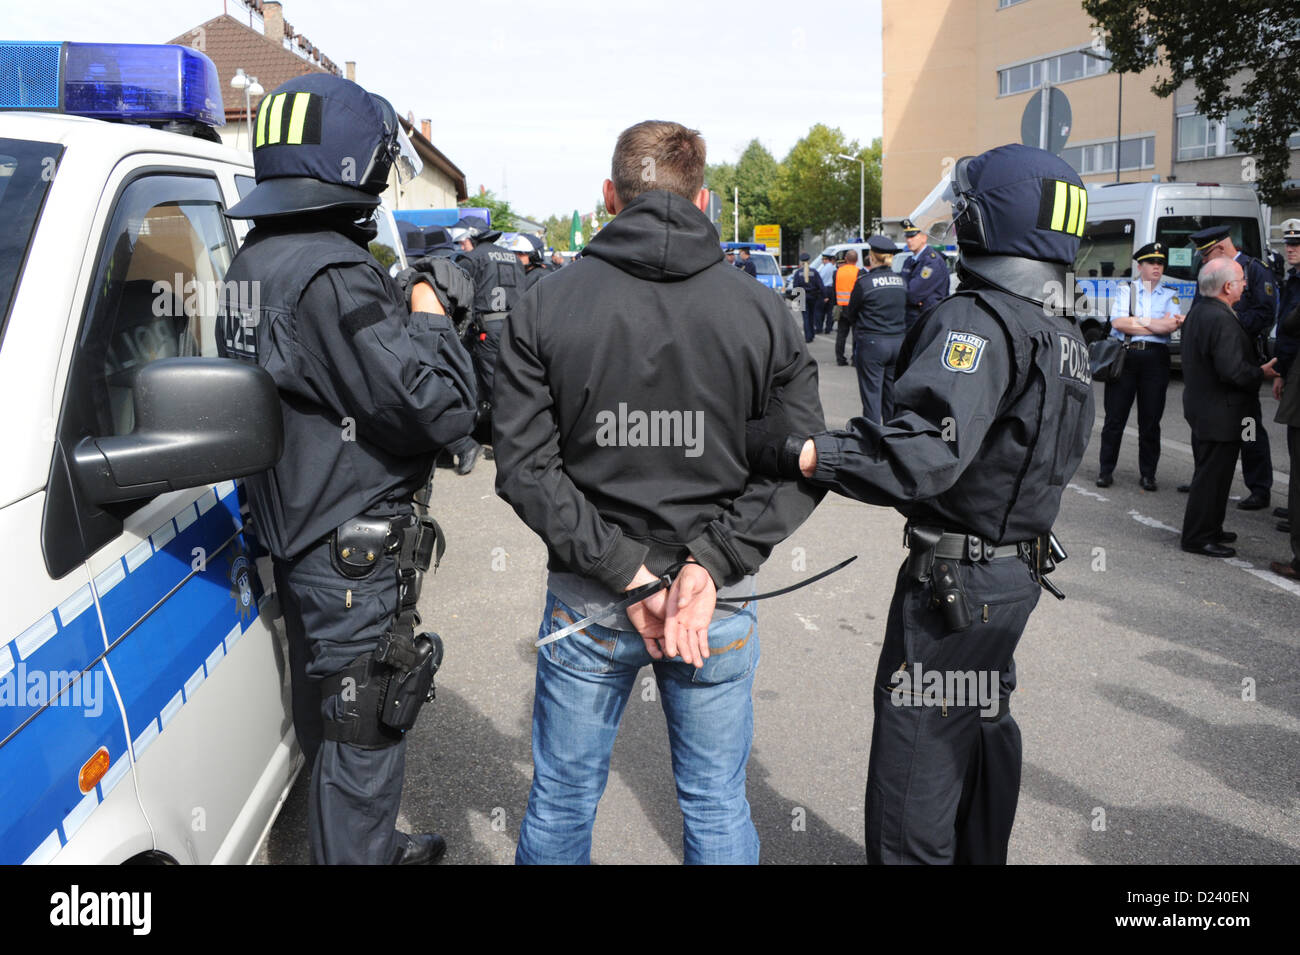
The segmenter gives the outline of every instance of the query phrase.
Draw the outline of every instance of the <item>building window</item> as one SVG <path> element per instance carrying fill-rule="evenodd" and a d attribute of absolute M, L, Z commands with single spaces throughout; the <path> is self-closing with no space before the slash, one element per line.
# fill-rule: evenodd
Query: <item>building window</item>
<path fill-rule="evenodd" d="M 1068 147 L 1062 150 L 1061 157 L 1073 167 L 1081 176 L 1115 172 L 1115 140 L 1102 142 Z M 1153 168 L 1155 164 L 1154 135 L 1121 140 L 1120 148 L 1121 171 Z"/>
<path fill-rule="evenodd" d="M 1001 9 L 1024 2 L 1024 0 L 998 0 L 998 9 Z"/>
<path fill-rule="evenodd" d="M 1177 161 L 1187 161 L 1236 154 L 1235 133 L 1247 123 L 1247 114 L 1246 110 L 1237 110 L 1228 114 L 1225 120 L 1212 120 L 1200 114 L 1185 114 L 1177 117 Z"/>
<path fill-rule="evenodd" d="M 1004 96 L 1039 88 L 1045 79 L 1053 84 L 1105 74 L 1108 70 L 1109 64 L 1108 60 L 1086 55 L 1081 50 L 1085 48 L 1068 52 L 1028 63 L 1021 64 L 998 71 L 999 95 Z M 1106 51 L 1098 51 L 1104 56 Z"/>

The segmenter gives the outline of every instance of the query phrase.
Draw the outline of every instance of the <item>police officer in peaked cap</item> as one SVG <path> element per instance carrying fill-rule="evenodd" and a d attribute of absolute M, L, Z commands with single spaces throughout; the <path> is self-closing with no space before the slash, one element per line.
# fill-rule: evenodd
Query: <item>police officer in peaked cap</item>
<path fill-rule="evenodd" d="M 896 362 L 906 328 L 907 288 L 905 280 L 892 269 L 893 256 L 898 250 L 893 241 L 884 235 L 872 235 L 868 241 L 868 270 L 860 274 L 852 290 L 846 312 L 854 338 L 853 356 L 858 378 L 864 418 L 877 422 L 889 419 L 892 413 Z"/>
<path fill-rule="evenodd" d="M 407 835 L 395 829 L 404 771 L 405 735 L 431 691 L 442 648 L 438 636 L 419 632 L 415 605 L 421 577 L 442 540 L 433 522 L 416 514 L 411 495 L 423 485 L 438 449 L 470 432 L 477 402 L 472 365 L 430 283 L 407 275 L 407 296 L 367 250 L 378 229 L 371 217 L 394 166 L 403 179 L 419 171 L 390 103 L 339 77 L 314 73 L 286 82 L 263 100 L 254 123 L 255 189 L 226 214 L 255 223 L 230 266 L 216 332 L 221 355 L 256 363 L 271 372 L 279 388 L 285 435 L 284 457 L 268 472 L 245 479 L 255 534 L 271 555 L 290 648 L 295 728 L 312 772 L 308 823 L 312 860 L 317 863 L 419 863 L 440 857 L 446 844 L 436 833 Z"/>
<path fill-rule="evenodd" d="M 906 516 L 908 555 L 899 571 L 875 682 L 873 733 L 866 801 L 866 850 L 873 863 L 1004 863 L 1015 813 L 1021 771 L 1021 736 L 1008 704 L 1015 685 L 1014 651 L 1042 588 L 1057 592 L 1046 575 L 1064 554 L 1049 533 L 1063 492 L 1084 453 L 1094 416 L 1087 350 L 1075 322 L 1058 307 L 1082 232 L 1083 186 L 1071 166 L 1045 150 L 1008 144 L 956 163 L 951 186 L 961 285 L 958 292 L 925 312 L 906 337 L 898 360 L 894 416 L 883 423 L 854 418 L 846 430 L 807 435 L 781 433 L 779 413 L 751 425 L 750 458 L 761 470 L 804 479 L 858 500 L 894 506 Z"/>
<path fill-rule="evenodd" d="M 926 234 L 910 219 L 904 218 L 901 223 L 907 248 L 912 254 L 903 265 L 900 273 L 907 286 L 907 305 L 906 326 L 910 329 L 922 311 L 946 297 L 949 293 L 950 279 L 948 266 L 944 256 L 928 244 Z"/>

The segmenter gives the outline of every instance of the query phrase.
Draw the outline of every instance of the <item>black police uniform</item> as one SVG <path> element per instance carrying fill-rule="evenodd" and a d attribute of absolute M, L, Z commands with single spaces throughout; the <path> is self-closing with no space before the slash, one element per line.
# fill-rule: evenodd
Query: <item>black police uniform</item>
<path fill-rule="evenodd" d="M 280 392 L 285 436 L 284 454 L 274 469 L 246 479 L 256 534 L 270 552 L 289 644 L 295 728 L 312 771 L 308 826 L 313 862 L 389 864 L 408 855 L 415 843 L 395 830 L 404 769 L 404 735 L 382 724 L 376 693 L 399 672 L 371 658 L 376 646 L 412 623 L 419 576 L 408 573 L 411 536 L 402 529 L 418 530 L 410 498 L 428 475 L 436 450 L 472 428 L 475 402 L 472 365 L 446 316 L 408 312 L 398 287 L 367 249 L 376 227 L 354 221 L 376 204 L 392 161 L 383 155 L 399 127 L 389 104 L 336 76 L 310 75 L 287 82 L 264 100 L 253 157 L 259 185 L 227 214 L 257 222 L 226 274 L 216 333 L 220 355 L 257 363 L 273 375 Z M 280 95 L 286 124 L 298 103 L 306 103 L 302 136 L 263 136 L 261 121 Z M 338 179 L 343 157 L 373 156 L 372 176 L 358 178 L 373 195 Z M 356 525 L 367 525 L 373 546 L 350 550 L 336 545 L 352 539 Z"/>
<path fill-rule="evenodd" d="M 864 419 L 875 422 L 888 419 L 892 416 L 895 369 L 905 330 L 908 291 L 903 277 L 893 272 L 891 266 L 881 265 L 861 274 L 854 286 L 847 309 L 848 319 L 852 326 L 854 341 L 853 354 L 857 372 Z"/>
<path fill-rule="evenodd" d="M 1268 337 L 1277 319 L 1277 281 L 1271 269 L 1244 252 L 1238 251 L 1235 260 L 1241 265 L 1246 281 L 1246 288 L 1234 310 L 1239 322 L 1252 342 L 1260 364 L 1267 359 Z M 1273 482 L 1273 472 L 1268 434 L 1263 427 L 1261 406 L 1257 395 L 1254 403 L 1245 413 L 1256 421 L 1256 440 L 1242 442 L 1240 454 L 1243 479 L 1251 496 L 1237 505 L 1245 509 L 1259 509 L 1267 506 Z M 1192 234 L 1189 239 L 1203 252 L 1229 236 L 1231 230 L 1225 226 L 1213 226 Z M 1191 304 L 1196 304 L 1202 297 L 1198 291 Z"/>
<path fill-rule="evenodd" d="M 812 267 L 808 254 L 804 252 L 800 259 L 800 265 L 796 267 L 792 276 L 791 288 L 803 290 L 803 305 L 802 314 L 805 342 L 810 343 L 814 340 L 820 319 L 821 301 L 823 297 L 823 283 L 817 270 Z M 805 280 L 804 271 L 807 267 L 807 277 Z"/>
<path fill-rule="evenodd" d="M 949 293 L 950 277 L 946 259 L 932 247 L 928 245 L 912 256 L 902 265 L 901 274 L 907 286 L 907 306 L 906 325 L 909 329 L 923 311 L 946 297 Z"/>
<path fill-rule="evenodd" d="M 500 233 L 485 231 L 472 239 L 474 248 L 464 253 L 457 263 L 470 275 L 475 287 L 474 306 L 476 329 L 471 348 L 477 377 L 480 406 L 480 427 L 488 427 L 493 390 L 494 374 L 504 322 L 525 288 L 525 273 L 515 253 L 494 244 Z"/>
<path fill-rule="evenodd" d="M 740 268 L 752 277 L 757 278 L 757 269 L 756 265 L 753 261 L 751 256 L 747 257 L 742 255 L 739 265 Z"/>
<path fill-rule="evenodd" d="M 1081 202 L 1082 185 L 1071 167 L 1045 151 L 1011 144 L 959 162 L 954 172 L 962 287 L 925 314 L 906 337 L 898 362 L 894 417 L 885 424 L 855 418 L 845 431 L 814 435 L 818 461 L 811 482 L 858 500 L 895 507 L 908 518 L 909 558 L 899 571 L 875 682 L 873 737 L 866 803 L 866 846 L 869 862 L 1004 863 L 1018 796 L 1021 760 L 1020 730 L 1008 710 L 1015 681 L 1013 654 L 1048 571 L 1044 541 L 1059 510 L 1061 496 L 1084 452 L 1094 416 L 1087 349 L 1073 319 L 1051 315 L 1043 303 L 1050 287 L 1062 288 L 1079 242 L 1055 208 Z M 986 685 L 983 701 L 956 687 L 969 674 Z M 942 674 L 938 692 L 926 672 Z"/>

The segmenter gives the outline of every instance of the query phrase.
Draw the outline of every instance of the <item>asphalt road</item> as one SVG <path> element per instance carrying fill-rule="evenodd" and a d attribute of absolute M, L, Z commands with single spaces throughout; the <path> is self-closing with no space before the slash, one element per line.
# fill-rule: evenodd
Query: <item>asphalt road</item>
<path fill-rule="evenodd" d="M 1222 561 L 1185 554 L 1177 546 L 1186 498 L 1173 489 L 1192 472 L 1188 430 L 1181 413 L 1181 381 L 1170 384 L 1156 494 L 1138 488 L 1135 430 L 1126 437 L 1112 488 L 1095 489 L 1102 389 L 1092 443 L 1063 501 L 1056 531 L 1071 556 L 1052 577 L 1069 597 L 1061 603 L 1044 593 L 1016 653 L 1019 683 L 1012 707 L 1024 736 L 1024 774 L 1009 859 L 1014 863 L 1280 863 L 1300 860 L 1300 626 L 1300 588 L 1268 572 L 1268 561 L 1288 556 L 1270 511 L 1242 512 L 1230 507 L 1226 527 L 1239 533 L 1238 559 Z M 871 725 L 870 687 L 901 547 L 901 516 L 830 495 L 792 538 L 776 550 L 760 576 L 759 589 L 774 589 L 857 552 L 852 567 L 804 590 L 759 606 L 762 659 L 755 682 L 755 735 L 747 788 L 766 863 L 863 863 L 863 799 Z M 530 720 L 537 631 L 544 598 L 545 549 L 493 491 L 494 463 L 485 460 L 466 478 L 441 470 L 435 482 L 438 515 L 450 540 L 441 571 L 427 582 L 420 610 L 448 645 L 436 702 L 427 707 L 410 739 L 401 826 L 443 832 L 451 846 L 444 863 L 510 863 L 530 781 Z M 650 694 L 634 693 L 624 718 L 594 833 L 593 862 L 672 863 L 681 861 L 681 817 L 676 805 L 662 710 Z M 830 336 L 820 336 L 810 349 L 821 364 L 823 403 L 832 428 L 855 414 L 858 401 L 853 369 L 834 366 Z M 262 860 L 277 863 L 306 862 L 304 774 L 270 835 Z M 1273 505 L 1285 504 L 1287 463 L 1283 430 L 1270 422 L 1276 403 L 1263 399 L 1276 472 Z M 1232 494 L 1245 495 L 1239 474 Z"/>

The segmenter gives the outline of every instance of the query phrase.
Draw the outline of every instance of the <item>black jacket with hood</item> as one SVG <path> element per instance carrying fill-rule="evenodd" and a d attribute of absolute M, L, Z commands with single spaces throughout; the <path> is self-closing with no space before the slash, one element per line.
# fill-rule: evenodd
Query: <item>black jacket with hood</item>
<path fill-rule="evenodd" d="M 657 573 L 690 552 L 722 588 L 744 579 L 807 518 L 823 493 L 806 485 L 751 474 L 746 460 L 745 421 L 763 416 L 774 393 L 779 395 L 792 429 L 810 433 L 824 427 L 814 362 L 781 296 L 723 262 L 716 228 L 688 200 L 662 189 L 636 196 L 586 247 L 583 257 L 523 294 L 508 320 L 496 372 L 495 444 L 498 492 L 548 545 L 550 570 L 579 574 L 614 592 L 624 590 L 642 564 Z"/>

